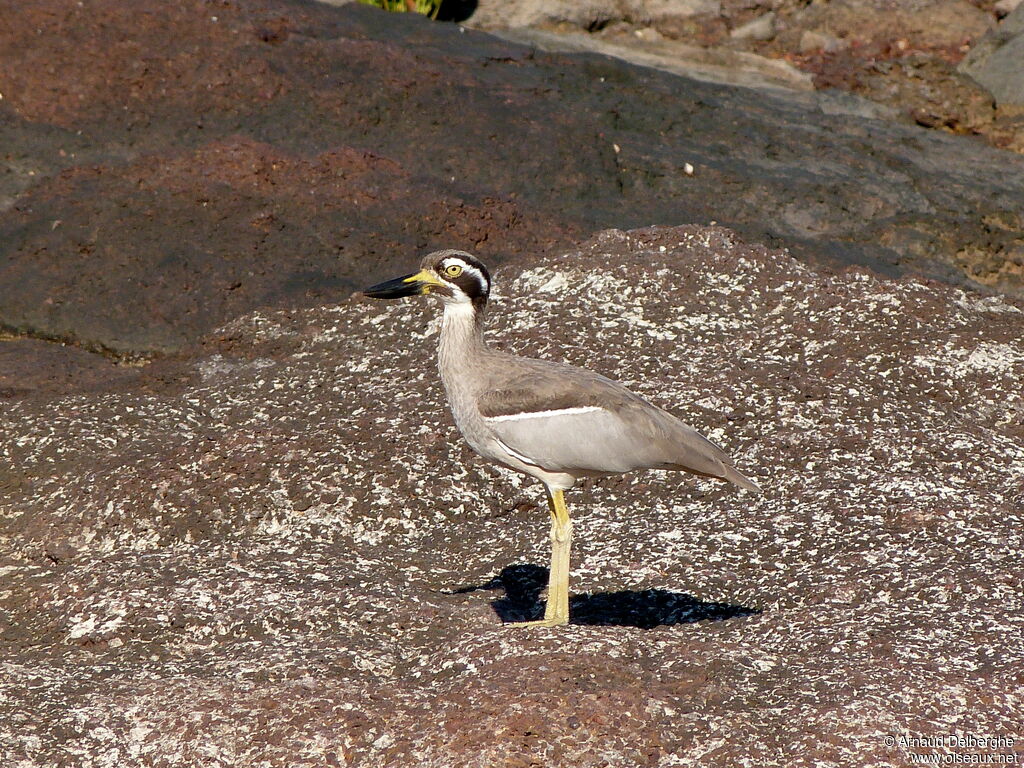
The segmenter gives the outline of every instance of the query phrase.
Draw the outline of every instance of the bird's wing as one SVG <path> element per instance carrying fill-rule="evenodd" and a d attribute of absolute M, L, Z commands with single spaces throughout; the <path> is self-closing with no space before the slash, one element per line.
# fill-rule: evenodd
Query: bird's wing
<path fill-rule="evenodd" d="M 531 360 L 530 365 L 498 382 L 478 398 L 478 408 L 494 435 L 512 455 L 525 462 L 552 472 L 619 473 L 641 468 L 680 469 L 707 476 L 729 479 L 745 487 L 754 487 L 733 469 L 726 454 L 694 429 L 615 382 L 586 370 Z"/>
<path fill-rule="evenodd" d="M 627 402 L 645 402 L 642 398 L 614 381 L 588 370 L 539 360 L 513 358 L 512 370 L 498 380 L 490 382 L 490 388 L 480 394 L 477 405 L 482 416 L 488 418 L 594 406 L 601 406 L 611 409 Z"/>

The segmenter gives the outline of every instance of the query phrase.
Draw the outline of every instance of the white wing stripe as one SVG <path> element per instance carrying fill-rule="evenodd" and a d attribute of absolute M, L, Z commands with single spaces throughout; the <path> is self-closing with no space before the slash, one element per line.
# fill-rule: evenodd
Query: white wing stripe
<path fill-rule="evenodd" d="M 537 466 L 536 462 L 535 462 L 528 457 L 518 452 L 513 449 L 500 439 L 496 438 L 494 439 L 502 449 L 506 451 L 509 455 L 530 466 Z"/>
<path fill-rule="evenodd" d="M 583 406 L 570 408 L 530 412 L 501 415 L 492 417 L 484 417 L 486 422 L 500 422 L 571 415 L 575 415 L 593 412 L 603 410 L 598 406 Z"/>

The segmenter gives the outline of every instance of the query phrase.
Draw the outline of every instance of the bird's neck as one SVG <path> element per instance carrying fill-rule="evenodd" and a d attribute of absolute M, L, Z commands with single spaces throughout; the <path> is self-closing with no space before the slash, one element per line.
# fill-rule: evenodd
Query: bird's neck
<path fill-rule="evenodd" d="M 445 305 L 441 328 L 439 344 L 439 365 L 443 375 L 447 372 L 460 372 L 475 365 L 480 356 L 485 353 L 486 347 L 483 338 L 483 306 L 478 308 L 469 303 L 451 303 Z"/>

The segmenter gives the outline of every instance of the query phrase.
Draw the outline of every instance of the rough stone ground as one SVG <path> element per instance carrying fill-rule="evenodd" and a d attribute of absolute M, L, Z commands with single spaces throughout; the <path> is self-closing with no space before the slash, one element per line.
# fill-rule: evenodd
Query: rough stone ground
<path fill-rule="evenodd" d="M 439 311 L 429 300 L 377 304 L 355 297 L 336 306 L 248 313 L 209 335 L 191 363 L 160 387 L 57 397 L 38 391 L 0 402 L 0 764 L 14 768 L 137 766 L 880 766 L 908 764 L 907 750 L 884 745 L 885 734 L 1011 736 L 1024 745 L 1024 621 L 1022 612 L 1024 493 L 1024 315 L 1021 303 L 908 279 L 889 281 L 858 271 L 830 275 L 714 227 L 609 231 L 560 256 L 500 270 L 490 326 L 492 343 L 524 354 L 565 359 L 617 377 L 717 439 L 767 491 L 758 497 L 707 481 L 653 472 L 588 484 L 568 496 L 578 535 L 573 574 L 575 624 L 554 631 L 503 625 L 535 613 L 549 551 L 540 488 L 480 462 L 457 438 L 432 367 Z"/>

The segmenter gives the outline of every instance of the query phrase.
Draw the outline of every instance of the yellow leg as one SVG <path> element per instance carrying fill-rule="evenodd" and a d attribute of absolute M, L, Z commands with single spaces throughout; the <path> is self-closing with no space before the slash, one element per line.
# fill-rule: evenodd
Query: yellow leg
<path fill-rule="evenodd" d="M 549 510 L 551 515 L 551 528 L 550 537 L 552 548 L 547 597 L 544 618 L 538 621 L 520 622 L 513 626 L 555 626 L 567 624 L 569 620 L 569 572 L 572 529 L 572 523 L 566 508 L 562 491 L 548 489 Z"/>

